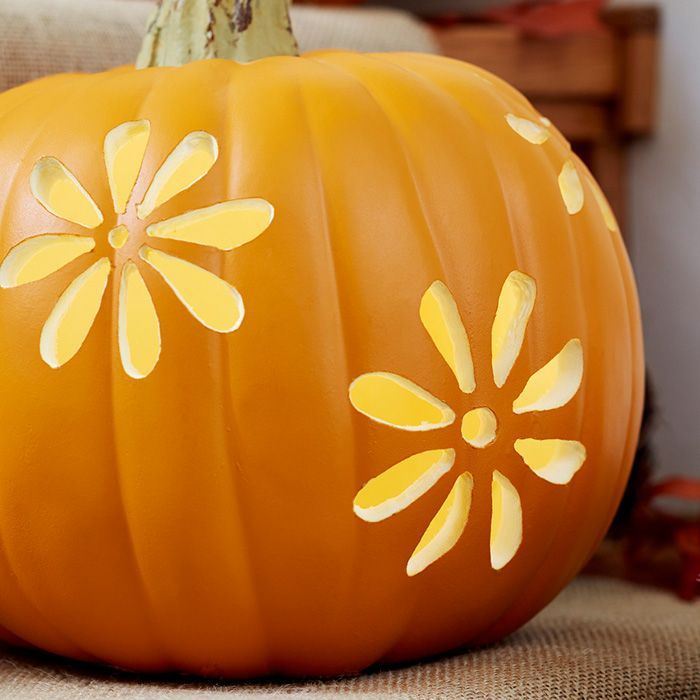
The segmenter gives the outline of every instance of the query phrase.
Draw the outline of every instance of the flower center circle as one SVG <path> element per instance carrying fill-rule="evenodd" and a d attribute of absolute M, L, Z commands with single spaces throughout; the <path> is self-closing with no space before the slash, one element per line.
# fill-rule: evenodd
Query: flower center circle
<path fill-rule="evenodd" d="M 461 433 L 464 440 L 470 445 L 476 448 L 483 448 L 489 445 L 496 439 L 497 431 L 497 418 L 491 409 L 484 407 L 480 407 L 471 410 L 463 416 L 461 427 Z"/>
<path fill-rule="evenodd" d="M 111 247 L 117 250 L 123 247 L 126 243 L 129 237 L 129 229 L 124 225 L 119 225 L 111 230 L 108 235 L 108 241 Z"/>

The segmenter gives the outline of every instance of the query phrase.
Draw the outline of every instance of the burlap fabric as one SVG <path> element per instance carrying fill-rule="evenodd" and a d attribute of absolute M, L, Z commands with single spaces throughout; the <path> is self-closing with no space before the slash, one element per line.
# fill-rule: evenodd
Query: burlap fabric
<path fill-rule="evenodd" d="M 92 72 L 134 62 L 153 3 L 139 0 L 0 0 L 0 91 L 50 73 L 79 71 Z M 405 50 L 430 52 L 436 49 L 431 33 L 419 23 L 404 13 L 388 10 L 353 10 L 325 11 L 310 7 L 293 8 L 293 23 L 302 51 L 331 47 L 380 51 Z"/>
<path fill-rule="evenodd" d="M 0 697 L 21 700 L 68 700 L 126 698 L 133 700 L 191 700 L 229 695 L 236 698 L 270 697 L 324 700 L 341 697 L 381 700 L 415 699 L 466 700 L 700 700 L 700 601 L 689 605 L 665 592 L 607 579 L 584 576 L 573 583 L 544 611 L 520 631 L 498 645 L 426 663 L 398 669 L 379 671 L 350 679 L 301 683 L 216 684 L 169 679 L 148 680 L 48 660 L 44 656 L 10 653 L 0 660 Z"/>

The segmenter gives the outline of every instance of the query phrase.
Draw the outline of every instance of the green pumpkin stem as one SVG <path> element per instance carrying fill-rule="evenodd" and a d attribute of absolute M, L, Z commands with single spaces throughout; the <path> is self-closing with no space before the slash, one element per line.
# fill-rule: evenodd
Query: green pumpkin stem
<path fill-rule="evenodd" d="M 161 66 L 177 66 L 201 59 L 219 58 L 245 62 L 276 55 L 298 55 L 298 46 L 291 27 L 289 12 L 290 0 L 160 0 L 150 20 L 146 35 L 136 63 L 138 68 Z"/>

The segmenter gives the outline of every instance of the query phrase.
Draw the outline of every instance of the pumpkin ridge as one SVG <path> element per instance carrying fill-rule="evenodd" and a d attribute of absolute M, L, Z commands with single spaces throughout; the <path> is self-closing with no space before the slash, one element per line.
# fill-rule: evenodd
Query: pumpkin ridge
<path fill-rule="evenodd" d="M 13 574 L 12 578 L 17 591 L 54 635 L 79 653 L 57 650 L 61 653 L 72 654 L 87 660 L 100 661 L 96 657 L 85 649 L 62 630 L 60 624 L 56 623 L 26 591 L 27 587 L 19 573 L 19 569 L 14 563 L 10 553 L 10 548 L 6 545 L 0 548 L 9 571 Z M 17 159 L 17 166 L 12 176 L 8 178 L 11 184 L 5 197 L 6 201 L 10 200 L 20 185 L 21 179 L 17 176 L 27 159 L 27 154 L 34 150 L 37 144 L 44 136 L 52 120 L 56 118 L 56 111 L 48 109 L 42 117 L 42 126 L 34 131 L 22 152 L 22 156 Z M 72 108 L 77 94 L 83 93 L 96 84 L 97 76 L 80 75 L 71 77 L 74 88 L 66 94 L 65 85 L 53 85 L 57 94 L 66 99 L 64 107 L 66 111 Z M 12 107 L 9 112 L 0 115 L 0 129 L 8 116 L 17 112 L 39 98 L 46 99 L 46 95 L 38 90 L 24 101 Z M 5 219 L 8 209 L 3 206 L 0 215 L 0 231 L 5 227 Z M 2 532 L 4 521 L 0 519 L 0 541 L 7 541 Z M 63 83 L 56 77 L 56 83 Z"/>
<path fill-rule="evenodd" d="M 421 211 L 425 233 L 429 241 L 428 246 L 434 259 L 433 265 L 438 268 L 437 278 L 449 284 L 450 277 L 447 273 L 443 257 L 440 253 L 438 242 L 428 216 L 426 206 L 420 191 L 414 163 L 404 135 L 404 128 L 399 126 L 393 115 L 389 113 L 383 102 L 358 74 L 333 60 L 321 61 L 325 63 L 332 63 L 333 67 L 339 68 L 359 83 L 379 112 L 391 131 L 393 138 L 401 153 L 403 162 L 410 176 L 411 190 Z M 415 598 L 403 616 L 402 624 L 393 636 L 393 643 L 387 644 L 377 658 L 379 663 L 391 662 L 393 656 L 410 635 L 410 631 L 414 626 L 419 606 L 418 600 Z M 381 64 L 385 70 L 405 73 L 409 80 L 415 80 L 428 88 L 428 92 L 433 92 L 432 86 L 410 70 L 403 70 L 403 66 L 397 66 L 374 55 L 360 57 L 368 66 L 370 73 L 376 68 L 372 63 Z M 448 490 L 451 494 L 457 482 L 453 480 Z M 430 342 L 430 352 L 439 352 Z M 434 485 L 432 491 L 440 491 L 441 485 Z M 424 536 L 423 527 L 420 536 Z M 352 58 L 360 60 L 359 56 Z M 331 54 L 331 59 L 336 58 Z M 453 382 L 457 381 L 452 376 Z M 417 326 L 421 325 L 419 320 Z"/>
<path fill-rule="evenodd" d="M 122 450 L 129 452 L 129 446 L 124 447 L 119 436 L 122 431 L 128 432 L 128 426 L 120 430 L 120 425 L 129 417 L 116 407 L 123 395 L 121 376 L 123 372 L 116 333 L 110 333 L 109 338 L 109 409 L 111 416 L 110 424 L 112 477 L 116 483 L 117 509 L 123 530 L 120 534 L 123 540 L 126 554 L 131 564 L 129 568 L 129 589 L 133 597 L 132 606 L 138 607 L 138 614 L 133 617 L 139 626 L 140 634 L 146 637 L 152 665 L 162 670 L 170 670 L 179 668 L 177 653 L 168 642 L 169 634 L 162 626 L 161 617 L 162 610 L 155 600 L 144 565 L 141 547 L 137 542 L 135 533 L 139 526 L 127 504 L 126 484 L 128 479 L 121 456 Z M 153 92 L 157 92 L 158 82 L 164 83 L 170 78 L 160 71 L 141 71 L 138 75 L 140 83 L 127 94 L 133 103 L 130 119 L 134 121 L 150 121 L 152 110 L 149 103 L 154 100 Z M 158 125 L 151 124 L 152 128 L 148 147 L 137 178 L 129 198 L 131 204 L 135 203 L 135 192 L 146 177 L 146 162 L 153 150 L 153 133 Z M 120 283 L 113 283 L 109 299 L 111 328 L 118 328 Z M 131 79 L 131 75 L 117 68 L 104 73 L 115 82 L 122 78 Z M 151 162 L 156 161 L 156 171 L 160 163 L 151 155 Z M 108 90 L 108 83 L 102 89 Z"/>
<path fill-rule="evenodd" d="M 329 65 L 355 80 L 376 106 L 378 111 L 387 124 L 401 153 L 412 184 L 412 191 L 421 213 L 427 235 L 430 241 L 429 247 L 435 259 L 435 264 L 438 274 L 436 278 L 445 281 L 447 276 L 443 257 L 440 252 L 438 244 L 426 205 L 419 188 L 414 164 L 403 133 L 403 129 L 398 128 L 395 118 L 391 115 L 372 89 L 354 71 L 348 70 L 346 66 L 333 61 L 328 61 L 321 59 L 311 59 Z M 376 59 L 375 55 L 367 55 L 360 57 L 352 56 L 356 60 L 364 59 L 369 66 L 369 71 L 373 70 L 371 64 L 375 60 L 390 69 L 396 67 L 389 63 Z M 411 78 L 415 77 L 411 72 L 406 71 Z"/>
<path fill-rule="evenodd" d="M 221 404 L 224 414 L 222 418 L 220 431 L 222 447 L 227 459 L 226 480 L 231 505 L 231 518 L 242 532 L 238 548 L 244 563 L 245 572 L 241 577 L 245 579 L 249 600 L 250 616 L 257 624 L 258 633 L 255 642 L 264 665 L 260 673 L 270 674 L 275 671 L 272 665 L 272 643 L 268 620 L 264 613 L 264 602 L 256 584 L 259 574 L 254 552 L 255 548 L 251 543 L 255 531 L 250 521 L 249 513 L 245 506 L 245 499 L 241 492 L 242 468 L 238 466 L 236 446 L 244 441 L 238 416 L 233 404 L 232 392 L 228 388 L 236 385 L 232 377 L 232 358 L 225 337 L 221 335 L 218 342 L 220 362 L 218 370 L 222 377 Z M 234 149 L 227 143 L 229 135 L 219 153 L 218 167 L 226 173 L 224 197 L 227 202 L 234 197 L 231 187 L 233 167 L 231 154 Z M 228 81 L 226 85 L 225 106 L 220 116 L 220 124 L 227 125 L 234 122 L 231 112 L 235 99 L 234 81 Z M 232 279 L 230 268 L 235 264 L 234 256 L 219 252 L 216 257 L 218 264 L 217 274 L 224 280 Z M 228 73 L 230 68 L 227 64 L 221 72 Z"/>
<path fill-rule="evenodd" d="M 342 372 L 342 383 L 338 383 L 344 392 L 349 384 L 351 375 L 350 364 L 350 336 L 343 311 L 346 304 L 343 298 L 338 270 L 339 268 L 337 254 L 334 247 L 333 235 L 328 204 L 328 195 L 323 179 L 323 165 L 318 153 L 318 139 L 312 119 L 315 103 L 309 99 L 308 89 L 303 80 L 299 80 L 297 87 L 302 116 L 301 120 L 305 127 L 308 144 L 307 149 L 316 177 L 314 190 L 322 211 L 323 231 L 327 258 L 330 264 L 331 287 L 339 328 Z M 365 442 L 358 432 L 351 404 L 345 401 L 345 421 L 348 426 L 351 437 L 349 443 L 354 449 L 348 461 L 353 465 L 347 481 L 349 485 L 348 491 L 351 495 L 348 500 L 351 504 L 356 485 L 359 481 L 358 474 L 359 462 L 357 445 Z M 362 560 L 358 546 L 358 525 L 353 518 L 351 529 L 353 551 L 347 553 L 346 561 L 351 562 L 348 566 L 349 579 L 347 589 L 352 590 L 352 584 L 357 578 L 362 566 Z M 321 62 L 311 59 L 325 72 L 330 69 L 326 65 L 320 66 Z"/>

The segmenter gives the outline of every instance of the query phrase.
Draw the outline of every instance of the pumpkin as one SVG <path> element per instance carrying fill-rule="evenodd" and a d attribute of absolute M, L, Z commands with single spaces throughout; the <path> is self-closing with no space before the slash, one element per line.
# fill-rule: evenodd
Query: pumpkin
<path fill-rule="evenodd" d="M 175 671 L 225 677 L 336 675 L 501 639 L 532 617 L 579 571 L 603 535 L 620 499 L 635 447 L 642 400 L 642 346 L 636 289 L 617 223 L 599 187 L 560 133 L 513 88 L 475 66 L 435 56 L 320 52 L 297 57 L 283 2 L 163 1 L 154 17 L 138 69 L 129 66 L 98 75 L 57 75 L 0 95 L 0 382 L 4 395 L 0 405 L 0 622 L 5 640 L 77 659 L 145 672 Z"/>

